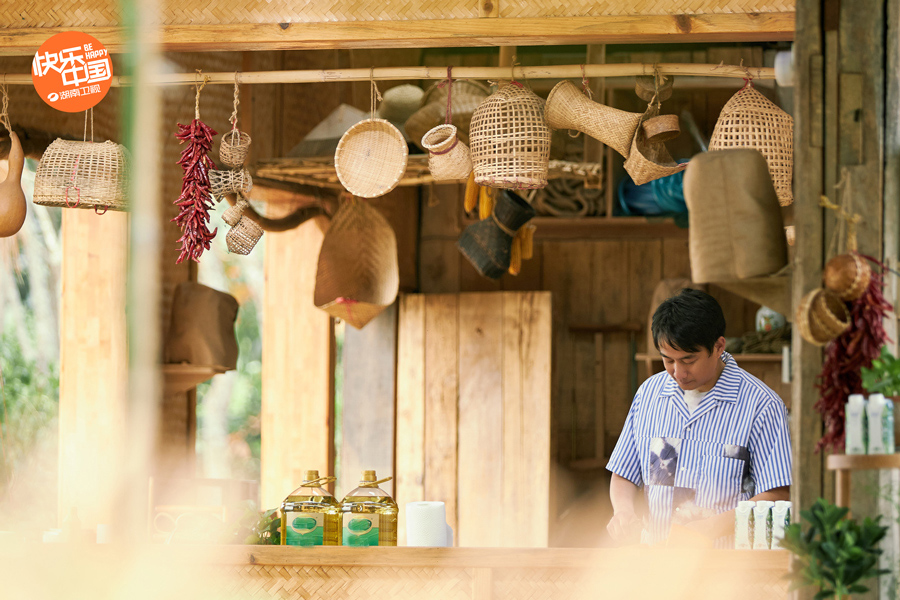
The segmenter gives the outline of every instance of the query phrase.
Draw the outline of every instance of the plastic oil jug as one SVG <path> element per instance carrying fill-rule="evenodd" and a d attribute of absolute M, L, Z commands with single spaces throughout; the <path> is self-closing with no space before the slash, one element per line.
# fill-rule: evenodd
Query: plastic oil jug
<path fill-rule="evenodd" d="M 362 474 L 360 485 L 349 493 L 341 502 L 342 524 L 342 542 L 344 546 L 397 546 L 397 522 L 398 506 L 389 495 L 378 487 L 379 484 L 389 481 L 391 477 L 377 481 L 374 470 L 364 470 Z"/>
<path fill-rule="evenodd" d="M 319 477 L 318 470 L 308 470 L 304 482 L 286 498 L 282 504 L 281 545 L 305 546 L 340 545 L 340 532 L 341 526 L 340 505 L 334 496 L 321 486 L 323 484 L 334 481 L 335 477 Z"/>

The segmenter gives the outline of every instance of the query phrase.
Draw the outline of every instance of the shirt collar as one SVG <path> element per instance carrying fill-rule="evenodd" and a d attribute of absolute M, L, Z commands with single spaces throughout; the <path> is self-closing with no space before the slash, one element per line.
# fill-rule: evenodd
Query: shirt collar
<path fill-rule="evenodd" d="M 736 402 L 740 384 L 739 370 L 736 361 L 731 354 L 727 352 L 723 352 L 721 359 L 725 364 L 723 371 L 715 384 L 704 398 L 704 400 L 711 398 L 724 401 L 732 402 Z M 678 385 L 675 379 L 667 374 L 667 379 L 660 395 L 683 398 L 684 392 Z"/>

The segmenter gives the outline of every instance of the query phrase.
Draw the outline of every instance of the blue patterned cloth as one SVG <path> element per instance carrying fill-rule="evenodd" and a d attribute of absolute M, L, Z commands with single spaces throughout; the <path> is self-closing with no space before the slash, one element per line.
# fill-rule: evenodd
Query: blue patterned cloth
<path fill-rule="evenodd" d="M 733 357 L 726 352 L 721 356 L 726 366 L 716 383 L 693 412 L 689 411 L 681 390 L 674 379 L 665 371 L 652 376 L 641 385 L 636 394 L 621 434 L 607 466 L 608 470 L 625 478 L 643 489 L 649 509 L 649 521 L 643 541 L 653 544 L 665 540 L 673 523 L 686 523 L 736 508 L 738 502 L 771 489 L 791 484 L 791 460 L 790 437 L 786 408 L 780 398 L 762 382 L 739 367 Z M 718 540 L 716 546 L 728 545 L 726 540 Z"/>

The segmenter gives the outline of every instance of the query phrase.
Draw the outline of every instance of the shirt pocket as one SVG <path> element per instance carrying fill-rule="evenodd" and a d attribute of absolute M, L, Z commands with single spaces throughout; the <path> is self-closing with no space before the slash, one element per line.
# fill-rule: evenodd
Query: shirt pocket
<path fill-rule="evenodd" d="M 702 507 L 714 509 L 718 512 L 735 509 L 741 494 L 742 478 L 746 464 L 745 460 L 723 456 L 719 454 L 707 454 L 702 456 L 698 483 L 696 504 Z"/>

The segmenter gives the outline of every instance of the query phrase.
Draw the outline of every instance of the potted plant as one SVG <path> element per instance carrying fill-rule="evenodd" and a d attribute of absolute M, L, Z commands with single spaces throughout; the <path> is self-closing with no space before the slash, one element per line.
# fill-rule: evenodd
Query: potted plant
<path fill-rule="evenodd" d="M 816 600 L 831 598 L 845 600 L 853 593 L 862 593 L 869 590 L 860 582 L 890 572 L 877 567 L 879 555 L 883 552 L 877 545 L 885 537 L 888 527 L 880 525 L 881 515 L 875 519 L 865 518 L 861 524 L 854 519 L 845 519 L 849 509 L 836 506 L 820 498 L 813 505 L 810 510 L 801 511 L 801 517 L 809 523 L 808 529 L 803 532 L 800 523 L 794 523 L 785 528 L 785 536 L 780 545 L 796 555 L 802 568 L 792 573 L 793 583 L 791 589 L 812 585 L 818 586 L 819 590 L 815 596 Z"/>
<path fill-rule="evenodd" d="M 872 361 L 871 368 L 861 367 L 861 375 L 863 388 L 869 393 L 880 393 L 887 397 L 900 398 L 900 359 L 896 358 L 886 346 L 882 346 L 880 356 Z"/>

